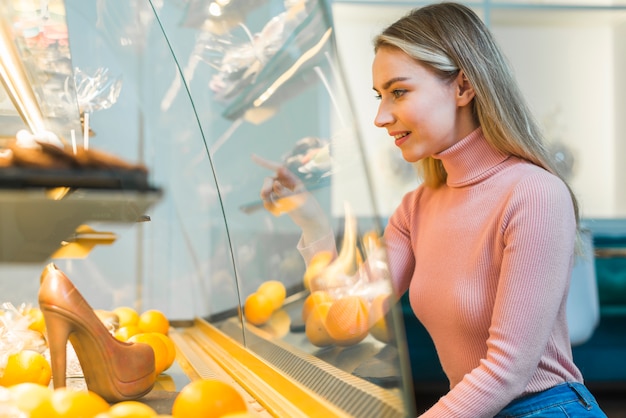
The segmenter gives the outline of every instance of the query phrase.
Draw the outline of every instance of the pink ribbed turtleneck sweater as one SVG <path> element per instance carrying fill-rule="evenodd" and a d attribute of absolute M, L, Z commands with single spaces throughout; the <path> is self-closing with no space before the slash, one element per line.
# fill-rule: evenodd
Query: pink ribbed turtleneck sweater
<path fill-rule="evenodd" d="M 572 264 L 576 227 L 570 194 L 563 182 L 543 169 L 520 159 L 499 153 L 490 147 L 479 129 L 435 157 L 442 161 L 448 174 L 447 184 L 435 189 L 420 187 L 406 195 L 390 219 L 385 231 L 390 269 L 398 295 L 408 290 L 412 308 L 433 339 L 443 368 L 450 381 L 451 390 L 426 412 L 422 417 L 492 417 L 512 400 L 522 395 L 543 390 L 566 381 L 582 381 L 581 374 L 573 362 L 566 318 L 566 303 Z"/>

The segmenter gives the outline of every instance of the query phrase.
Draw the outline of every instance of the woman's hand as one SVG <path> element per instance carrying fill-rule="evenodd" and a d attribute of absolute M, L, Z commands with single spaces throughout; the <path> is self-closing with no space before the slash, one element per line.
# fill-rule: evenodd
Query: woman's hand
<path fill-rule="evenodd" d="M 330 231 L 330 225 L 327 217 L 319 203 L 306 188 L 298 176 L 281 164 L 268 160 L 256 155 L 252 155 L 252 160 L 258 165 L 274 172 L 275 176 L 266 178 L 261 189 L 260 196 L 266 209 L 277 217 L 285 213 L 303 230 L 303 245 L 307 244 L 323 237 Z"/>

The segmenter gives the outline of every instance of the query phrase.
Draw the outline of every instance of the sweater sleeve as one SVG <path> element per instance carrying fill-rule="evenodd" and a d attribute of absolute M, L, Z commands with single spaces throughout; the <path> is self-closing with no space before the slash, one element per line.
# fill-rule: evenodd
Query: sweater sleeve
<path fill-rule="evenodd" d="M 469 418 L 492 417 L 513 400 L 525 391 L 533 392 L 545 389 L 528 387 L 531 378 L 541 372 L 540 363 L 546 351 L 563 349 L 567 335 L 566 326 L 555 327 L 557 321 L 566 322 L 563 312 L 566 301 L 572 265 L 576 230 L 575 218 L 570 195 L 565 185 L 555 176 L 533 175 L 520 182 L 512 191 L 502 215 L 500 230 L 504 247 L 495 300 L 486 347 L 486 354 L 473 370 L 469 373 L 432 407 L 421 416 L 425 418 L 446 417 Z"/>
<path fill-rule="evenodd" d="M 303 258 L 304 261 L 307 266 L 311 260 L 318 252 L 323 251 L 330 251 L 335 257 L 337 253 L 334 235 L 331 229 L 327 234 L 321 238 L 307 245 L 304 245 L 302 235 L 297 245 L 297 249 Z"/>
<path fill-rule="evenodd" d="M 384 240 L 387 251 L 387 256 L 389 269 L 392 280 L 392 285 L 396 295 L 400 296 L 408 290 L 415 266 L 415 258 L 411 239 L 410 218 L 415 210 L 415 201 L 420 189 L 405 195 L 401 203 L 390 218 L 384 232 Z"/>

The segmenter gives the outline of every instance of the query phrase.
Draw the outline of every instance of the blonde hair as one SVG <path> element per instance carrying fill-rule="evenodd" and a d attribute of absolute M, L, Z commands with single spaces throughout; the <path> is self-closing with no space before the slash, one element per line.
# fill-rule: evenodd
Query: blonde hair
<path fill-rule="evenodd" d="M 529 161 L 560 177 L 570 190 L 577 222 L 579 218 L 577 199 L 568 184 L 558 170 L 544 144 L 543 136 L 518 87 L 510 67 L 487 27 L 471 9 L 458 3 L 445 2 L 426 6 L 413 10 L 385 29 L 374 41 L 374 51 L 385 47 L 398 48 L 411 57 L 430 68 L 442 78 L 452 80 L 462 71 L 474 89 L 475 95 L 472 105 L 473 115 L 481 126 L 486 139 L 493 148 Z M 446 182 L 447 174 L 440 160 L 429 157 L 420 161 L 418 168 L 426 186 L 438 187 Z"/>

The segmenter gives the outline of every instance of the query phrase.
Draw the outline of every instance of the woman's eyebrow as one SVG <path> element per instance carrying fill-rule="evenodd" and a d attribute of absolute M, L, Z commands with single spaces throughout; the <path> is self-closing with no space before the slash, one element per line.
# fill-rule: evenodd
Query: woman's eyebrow
<path fill-rule="evenodd" d="M 397 82 L 405 81 L 409 79 L 409 77 L 395 77 L 385 82 L 382 86 L 383 90 L 385 90 L 389 88 L 392 85 Z M 375 87 L 372 88 L 376 91 L 377 91 Z"/>

